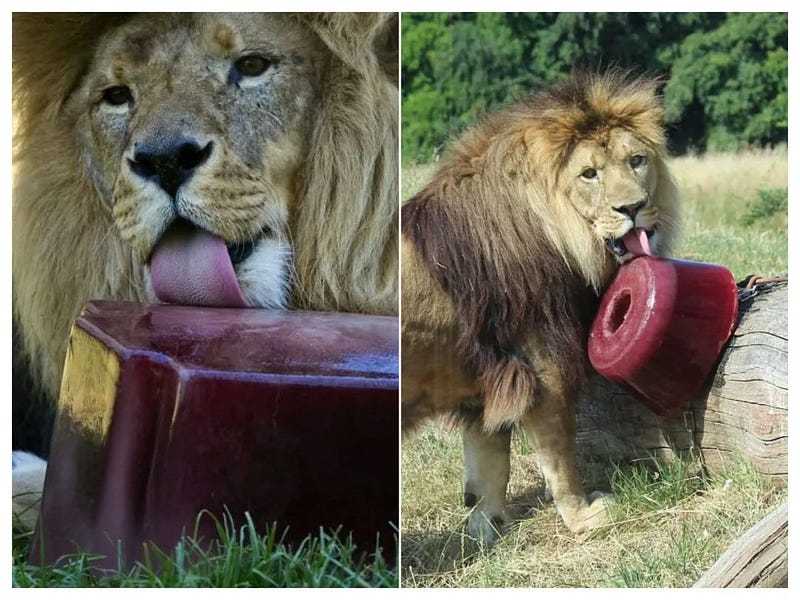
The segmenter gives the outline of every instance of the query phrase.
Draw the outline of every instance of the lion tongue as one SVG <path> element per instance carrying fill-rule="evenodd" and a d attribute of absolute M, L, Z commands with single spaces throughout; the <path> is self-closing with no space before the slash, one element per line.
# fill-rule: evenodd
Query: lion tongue
<path fill-rule="evenodd" d="M 642 228 L 634 228 L 624 236 L 623 241 L 628 250 L 636 256 L 645 255 L 652 256 L 652 252 L 650 246 L 646 230 Z"/>
<path fill-rule="evenodd" d="M 151 258 L 150 267 L 151 279 L 156 296 L 161 302 L 190 305 L 238 307 L 248 306 L 241 292 L 225 242 L 220 238 L 187 223 L 177 223 L 169 229 L 158 243 Z"/>

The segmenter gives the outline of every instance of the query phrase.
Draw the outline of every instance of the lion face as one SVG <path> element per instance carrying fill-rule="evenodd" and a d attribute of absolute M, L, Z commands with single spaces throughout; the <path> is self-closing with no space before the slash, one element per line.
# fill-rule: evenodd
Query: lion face
<path fill-rule="evenodd" d="M 87 300 L 164 301 L 185 304 L 279 307 L 325 311 L 397 314 L 397 86 L 383 59 L 396 51 L 396 15 L 385 13 L 206 14 L 14 13 L 12 66 L 14 126 L 12 287 L 15 334 L 19 329 L 20 357 L 51 400 L 57 398 L 71 325 Z"/>
<path fill-rule="evenodd" d="M 76 133 L 84 150 L 81 156 L 92 183 L 111 214 L 121 239 L 132 247 L 134 258 L 148 269 L 148 294 L 162 300 L 189 303 L 282 307 L 287 299 L 291 252 L 288 237 L 288 222 L 318 94 L 317 79 L 323 54 L 321 44 L 304 26 L 281 15 L 205 15 L 141 15 L 109 33 L 99 44 L 92 66 L 66 107 L 76 116 Z"/>
<path fill-rule="evenodd" d="M 621 264 L 634 255 L 633 248 L 627 246 L 638 241 L 627 235 L 636 230 L 641 230 L 646 237 L 651 253 L 658 254 L 661 238 L 659 227 L 661 211 L 654 201 L 659 174 L 656 153 L 643 141 L 627 130 L 614 130 L 600 138 L 583 140 L 578 142 L 568 161 L 564 171 L 566 194 L 579 214 L 590 223 L 592 231 Z"/>

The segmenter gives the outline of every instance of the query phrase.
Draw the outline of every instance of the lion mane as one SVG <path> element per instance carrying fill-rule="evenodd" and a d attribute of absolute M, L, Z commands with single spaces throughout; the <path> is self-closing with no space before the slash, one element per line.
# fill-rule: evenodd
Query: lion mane
<path fill-rule="evenodd" d="M 141 300 L 142 269 L 115 233 L 112 218 L 81 163 L 81 151 L 75 139 L 74 124 L 64 115 L 63 106 L 89 67 L 101 37 L 130 20 L 129 14 L 17 14 L 13 18 L 13 103 L 14 127 L 13 204 L 13 307 L 16 360 L 25 362 L 30 374 L 51 401 L 56 396 L 71 323 L 89 298 Z M 288 229 L 293 255 L 290 308 L 384 314 L 397 314 L 397 65 L 391 66 L 398 25 L 396 15 L 363 13 L 359 14 L 297 14 L 288 16 L 305 26 L 309 36 L 319 36 L 318 45 L 329 53 L 302 167 L 294 182 L 297 200 L 290 208 Z"/>
<path fill-rule="evenodd" d="M 577 73 L 570 79 L 488 117 L 460 137 L 439 164 L 431 182 L 402 207 L 403 349 L 413 355 L 415 345 L 440 348 L 450 340 L 455 358 L 447 357 L 453 368 L 463 368 L 480 386 L 444 400 L 417 389 L 404 370 L 403 391 L 404 428 L 413 427 L 420 417 L 443 411 L 470 412 L 469 394 L 484 396 L 472 412 L 480 413 L 487 433 L 518 421 L 535 402 L 541 376 L 540 363 L 556 366 L 567 385 L 566 395 L 573 396 L 583 387 L 590 371 L 586 359 L 587 332 L 601 293 L 618 264 L 565 193 L 564 169 L 572 151 L 581 140 L 603 141 L 611 130 L 630 131 L 651 150 L 659 182 L 650 199 L 661 210 L 661 255 L 669 254 L 677 225 L 677 194 L 665 165 L 664 110 L 657 94 L 658 80 L 632 77 L 618 69 L 601 74 Z"/>

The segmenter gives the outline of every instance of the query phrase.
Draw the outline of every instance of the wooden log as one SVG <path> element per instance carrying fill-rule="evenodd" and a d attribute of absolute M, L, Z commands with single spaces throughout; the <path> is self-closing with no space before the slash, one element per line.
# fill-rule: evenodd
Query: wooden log
<path fill-rule="evenodd" d="M 719 469 L 729 459 L 742 458 L 751 463 L 757 471 L 781 485 L 786 483 L 788 468 L 788 283 L 758 285 L 753 293 L 740 294 L 740 322 L 722 355 L 713 378 L 706 390 L 691 401 L 677 417 L 660 419 L 625 390 L 597 376 L 593 381 L 591 393 L 581 400 L 578 407 L 578 442 L 583 459 L 624 461 L 650 456 L 668 460 L 680 456 L 697 456 L 711 470 Z"/>
<path fill-rule="evenodd" d="M 94 566 L 116 567 L 118 546 L 125 565 L 142 558 L 144 544 L 151 542 L 168 552 L 183 534 L 196 532 L 207 541 L 217 537 L 213 518 L 196 519 L 202 510 L 221 520 L 226 511 L 241 525 L 246 511 L 260 530 L 275 522 L 280 532 L 289 527 L 288 542 L 338 527 L 366 552 L 373 552 L 378 536 L 386 557 L 393 557 L 398 516 L 398 338 L 397 318 L 360 315 L 168 306 L 144 306 L 130 303 L 90 302 L 73 327 L 63 379 L 41 509 L 30 561 L 50 563 L 78 550 L 108 557 Z"/>
<path fill-rule="evenodd" d="M 697 582 L 693 587 L 736 588 L 762 587 L 771 588 L 788 586 L 788 504 L 784 503 L 765 517 L 749 530 L 731 546 Z"/>

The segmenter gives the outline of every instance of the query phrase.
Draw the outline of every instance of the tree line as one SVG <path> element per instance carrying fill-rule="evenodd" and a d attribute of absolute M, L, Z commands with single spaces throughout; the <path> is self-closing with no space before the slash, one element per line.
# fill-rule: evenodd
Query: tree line
<path fill-rule="evenodd" d="M 788 141 L 788 13 L 402 13 L 402 144 L 404 161 L 430 162 L 449 139 L 485 113 L 568 76 L 573 68 L 604 69 L 611 65 L 662 77 L 671 152 L 676 154 L 774 145 Z"/>

